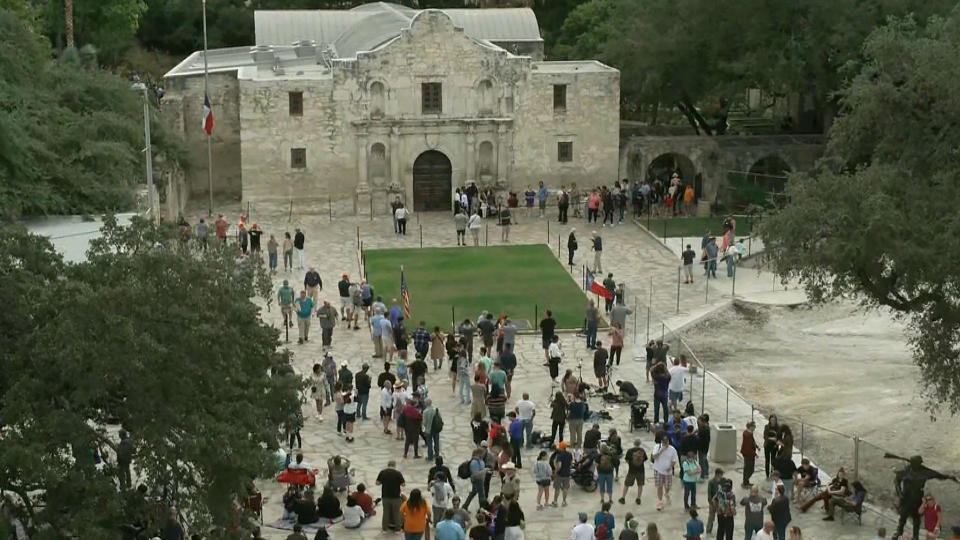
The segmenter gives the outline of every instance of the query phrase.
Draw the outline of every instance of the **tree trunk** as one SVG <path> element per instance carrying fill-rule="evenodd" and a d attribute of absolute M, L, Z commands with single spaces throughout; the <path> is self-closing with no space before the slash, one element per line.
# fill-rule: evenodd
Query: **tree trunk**
<path fill-rule="evenodd" d="M 74 35 L 73 4 L 73 0 L 64 0 L 65 31 L 66 45 L 67 48 L 75 48 Z"/>
<path fill-rule="evenodd" d="M 698 135 L 701 128 L 705 134 L 711 136 L 713 135 L 713 131 L 710 125 L 702 116 L 688 97 L 684 97 L 680 102 L 681 110 L 688 120 L 694 127 Z"/>
<path fill-rule="evenodd" d="M 694 130 L 696 135 L 700 135 L 700 130 L 697 122 L 694 116 L 688 111 L 686 104 L 682 101 L 677 101 L 676 104 L 677 107 L 686 118 L 691 126 Z"/>

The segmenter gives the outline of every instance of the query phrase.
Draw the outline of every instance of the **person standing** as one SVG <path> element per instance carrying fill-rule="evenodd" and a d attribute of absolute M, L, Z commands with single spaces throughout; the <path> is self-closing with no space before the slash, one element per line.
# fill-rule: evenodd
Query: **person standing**
<path fill-rule="evenodd" d="M 596 341 L 594 348 L 593 366 L 595 375 L 597 378 L 599 388 L 606 388 L 609 381 L 607 376 L 608 368 L 607 364 L 609 357 L 607 350 L 603 348 L 602 342 Z"/>
<path fill-rule="evenodd" d="M 593 300 L 590 300 L 588 306 L 585 311 L 586 329 L 586 347 L 591 350 L 596 348 L 596 339 L 598 326 L 599 312 Z"/>
<path fill-rule="evenodd" d="M 552 315 L 551 310 L 546 310 L 544 318 L 540 321 L 539 325 L 541 332 L 541 342 L 544 353 L 545 359 L 549 361 L 550 358 L 549 349 L 552 343 L 556 326 L 556 322 Z"/>
<path fill-rule="evenodd" d="M 683 489 L 684 489 L 683 497 L 685 510 L 696 509 L 696 492 L 697 482 L 701 471 L 695 450 L 689 450 L 681 463 Z"/>
<path fill-rule="evenodd" d="M 559 338 L 555 333 L 551 339 L 548 351 L 548 366 L 551 379 L 556 380 L 559 374 L 559 367 L 562 360 L 563 353 L 559 343 Z"/>
<path fill-rule="evenodd" d="M 595 540 L 595 530 L 592 524 L 587 523 L 588 517 L 587 512 L 578 512 L 578 519 L 579 521 L 577 525 L 573 527 L 571 535 L 571 540 Z"/>
<path fill-rule="evenodd" d="M 539 204 L 539 217 L 541 218 L 545 217 L 546 206 L 546 202 L 548 197 L 548 190 L 542 181 L 540 181 L 537 196 Z"/>
<path fill-rule="evenodd" d="M 562 224 L 567 224 L 567 219 L 568 210 L 570 203 L 570 196 L 566 189 L 562 187 L 558 196 L 558 221 Z"/>
<path fill-rule="evenodd" d="M 779 448 L 779 442 L 782 436 L 782 427 L 778 424 L 778 419 L 776 415 L 769 415 L 768 422 L 764 427 L 763 436 L 764 441 L 763 446 L 765 458 L 765 476 L 769 478 L 773 464 Z"/>
<path fill-rule="evenodd" d="M 271 274 L 276 274 L 278 263 L 278 244 L 273 233 L 269 237 L 267 244 L 268 256 L 268 263 Z"/>
<path fill-rule="evenodd" d="M 130 468 L 134 457 L 134 446 L 129 434 L 126 430 L 122 429 L 119 432 L 119 443 L 117 447 L 116 454 L 118 473 L 118 479 L 122 490 L 129 490 L 132 484 Z"/>
<path fill-rule="evenodd" d="M 554 495 L 551 507 L 557 507 L 557 500 L 562 493 L 562 506 L 566 508 L 569 489 L 571 472 L 573 460 L 572 454 L 568 451 L 566 442 L 561 441 L 556 444 L 556 451 L 553 455 L 550 461 L 554 471 Z"/>
<path fill-rule="evenodd" d="M 631 486 L 636 482 L 637 488 L 637 495 L 635 502 L 639 507 L 641 500 L 645 479 L 645 463 L 647 459 L 646 451 L 642 448 L 640 439 L 635 439 L 633 447 L 626 452 L 625 457 L 628 466 L 628 470 L 625 478 L 622 495 L 618 502 L 621 504 L 626 504 L 626 497 Z"/>
<path fill-rule="evenodd" d="M 567 420 L 570 437 L 570 445 L 574 448 L 579 448 L 583 443 L 583 425 L 590 413 L 588 403 L 586 402 L 582 393 L 576 392 L 568 406 L 568 413 Z"/>
<path fill-rule="evenodd" d="M 719 250 L 714 237 L 711 237 L 708 242 L 704 251 L 706 256 L 705 263 L 705 267 L 708 278 L 716 278 L 717 261 Z"/>
<path fill-rule="evenodd" d="M 262 230 L 260 230 L 257 223 L 253 223 L 248 233 L 250 240 L 250 248 L 251 254 L 256 254 L 260 253 L 261 249 L 261 242 Z"/>
<path fill-rule="evenodd" d="M 322 289 L 322 281 L 320 275 L 314 267 L 310 267 L 304 277 L 304 285 L 309 297 L 315 305 L 319 303 L 319 294 Z"/>
<path fill-rule="evenodd" d="M 284 266 L 284 270 L 288 272 L 293 269 L 293 242 L 289 232 L 285 232 L 282 246 Z"/>
<path fill-rule="evenodd" d="M 633 314 L 633 310 L 629 309 L 625 304 L 625 301 L 622 295 L 618 295 L 614 304 L 610 312 L 610 317 L 611 323 L 619 323 L 621 330 L 626 328 L 626 320 L 627 316 Z"/>
<path fill-rule="evenodd" d="M 482 219 L 479 214 L 476 210 L 470 217 L 468 223 L 468 227 L 470 231 L 472 238 L 474 247 L 479 247 L 479 233 L 482 226 Z"/>
<path fill-rule="evenodd" d="M 777 494 L 773 499 L 768 507 L 774 526 L 778 538 L 786 538 L 786 530 L 791 520 L 790 507 L 790 500 L 783 485 L 777 485 Z"/>
<path fill-rule="evenodd" d="M 444 423 L 439 409 L 432 404 L 432 400 L 428 398 L 423 401 L 424 407 L 422 414 L 422 421 L 423 437 L 425 441 L 427 450 L 426 460 L 433 460 L 435 456 L 440 456 L 440 434 L 443 428 Z"/>
<path fill-rule="evenodd" d="M 587 215 L 588 223 L 595 222 L 597 221 L 601 198 L 596 189 L 594 189 L 589 196 L 587 202 L 587 209 L 588 211 Z"/>
<path fill-rule="evenodd" d="M 925 496 L 923 501 L 918 510 L 918 514 L 923 515 L 923 529 L 926 534 L 926 540 L 936 540 L 939 534 L 941 528 L 942 514 L 942 508 L 935 500 L 934 496 L 928 492 Z"/>
<path fill-rule="evenodd" d="M 756 485 L 750 488 L 749 496 L 743 497 L 739 504 L 744 507 L 744 522 L 745 540 L 749 540 L 753 534 L 761 530 L 764 525 L 764 511 L 767 506 L 767 500 L 759 494 L 759 489 Z"/>
<path fill-rule="evenodd" d="M 471 395 L 472 390 L 471 387 L 472 380 L 471 375 L 471 362 L 464 352 L 462 348 L 457 347 L 457 357 L 450 359 L 451 363 L 455 363 L 457 371 L 456 375 L 457 379 L 457 393 L 459 398 L 460 404 L 467 405 L 472 404 Z"/>
<path fill-rule="evenodd" d="M 240 247 L 241 253 L 246 254 L 248 250 L 248 241 L 249 237 L 247 229 L 245 227 L 242 221 L 238 224 L 238 240 Z"/>
<path fill-rule="evenodd" d="M 594 515 L 595 533 L 595 537 L 599 540 L 612 540 L 614 536 L 615 520 L 613 515 L 610 511 L 612 503 L 610 501 L 601 503 L 601 509 Z"/>
<path fill-rule="evenodd" d="M 208 227 L 203 218 L 200 218 L 198 223 L 196 226 L 196 236 L 198 243 L 199 248 L 203 251 L 206 251 L 208 246 L 208 233 L 209 235 Z"/>
<path fill-rule="evenodd" d="M 395 235 L 399 234 L 399 227 L 397 221 L 397 216 L 396 211 L 400 208 L 404 206 L 399 196 L 396 196 L 394 201 L 391 202 L 390 207 L 390 213 L 393 225 Z"/>
<path fill-rule="evenodd" d="M 313 310 L 313 303 L 312 299 L 308 297 L 305 290 L 301 290 L 299 298 L 294 302 L 294 306 L 297 312 L 297 322 L 299 334 L 298 341 L 298 345 L 308 341 L 309 336 L 310 320 Z"/>
<path fill-rule="evenodd" d="M 618 322 L 612 322 L 608 334 L 611 338 L 610 355 L 610 360 L 609 365 L 613 366 L 615 362 L 618 367 L 619 366 L 623 347 L 623 330 L 621 324 Z"/>
<path fill-rule="evenodd" d="M 511 226 L 513 222 L 510 207 L 505 206 L 500 209 L 498 217 L 501 228 L 501 242 L 509 243 L 509 237 Z"/>
<path fill-rule="evenodd" d="M 533 429 L 533 423 L 536 413 L 536 408 L 534 402 L 530 400 L 530 394 L 525 391 L 522 395 L 522 399 L 517 402 L 515 409 L 518 415 L 518 419 L 523 423 L 524 434 L 526 442 L 526 448 L 532 448 L 532 442 L 531 438 Z"/>
<path fill-rule="evenodd" d="M 402 204 L 394 212 L 396 221 L 397 231 L 399 235 L 406 235 L 406 228 L 407 220 L 409 212 Z"/>
<path fill-rule="evenodd" d="M 322 347 L 325 350 L 331 347 L 333 330 L 336 324 L 338 317 L 337 311 L 328 301 L 324 300 L 322 305 L 317 311 L 317 315 L 322 333 Z"/>
<path fill-rule="evenodd" d="M 522 468 L 522 456 L 521 452 L 523 447 L 524 433 L 524 421 L 520 419 L 515 411 L 511 411 L 508 415 L 510 422 L 507 428 L 510 439 L 510 445 L 512 452 L 512 459 L 517 468 Z"/>
<path fill-rule="evenodd" d="M 613 300 L 615 291 L 617 286 L 612 273 L 608 273 L 607 277 L 604 279 L 602 283 L 605 289 L 610 293 L 610 297 L 605 297 L 605 313 L 609 315 L 612 309 L 613 305 Z"/>
<path fill-rule="evenodd" d="M 293 245 L 296 251 L 298 260 L 298 268 L 302 270 L 304 267 L 304 254 L 305 236 L 300 228 L 296 228 L 293 243 Z"/>
<path fill-rule="evenodd" d="M 578 248 L 577 240 L 575 234 L 576 229 L 572 228 L 568 236 L 567 246 L 568 254 L 568 266 L 572 269 L 574 262 L 574 257 L 575 253 Z"/>
<path fill-rule="evenodd" d="M 477 328 L 469 318 L 465 318 L 464 320 L 457 329 L 461 337 L 462 342 L 466 350 L 468 359 L 472 362 L 473 346 L 473 338 Z"/>
<path fill-rule="evenodd" d="M 399 531 L 401 526 L 401 515 L 400 511 L 402 500 L 402 489 L 405 484 L 405 480 L 401 472 L 396 469 L 396 460 L 390 460 L 386 468 L 380 471 L 376 479 L 376 485 L 382 486 L 382 501 L 383 507 L 382 530 Z"/>
<path fill-rule="evenodd" d="M 453 219 L 455 227 L 458 246 L 466 246 L 465 232 L 467 227 L 468 217 L 465 211 L 462 207 L 458 207 Z"/>
<path fill-rule="evenodd" d="M 736 498 L 732 490 L 732 480 L 726 479 L 720 483 L 720 488 L 715 495 L 714 501 L 717 511 L 717 540 L 733 540 L 734 519 L 736 514 Z"/>
<path fill-rule="evenodd" d="M 367 406 L 372 385 L 372 381 L 369 372 L 369 363 L 363 363 L 360 372 L 355 375 L 355 383 L 357 394 L 357 417 L 363 420 L 369 420 L 367 413 Z"/>
<path fill-rule="evenodd" d="M 758 447 L 754 436 L 755 424 L 752 420 L 747 423 L 742 435 L 742 440 L 740 450 L 744 462 L 743 471 L 742 487 L 747 488 L 751 486 L 750 480 L 755 468 L 755 461 L 758 454 Z"/>
<path fill-rule="evenodd" d="M 671 445 L 668 437 L 662 433 L 658 433 L 656 437 L 656 446 L 652 454 L 654 475 L 658 501 L 657 506 L 658 511 L 662 510 L 664 505 L 664 499 L 668 505 L 670 502 L 670 490 L 674 472 L 674 468 L 678 463 L 678 457 L 676 449 Z"/>
<path fill-rule="evenodd" d="M 592 244 L 591 248 L 594 252 L 594 266 L 593 271 L 598 273 L 602 272 L 602 252 L 603 248 L 602 243 L 602 238 L 598 235 L 596 231 L 592 231 Z"/>
<path fill-rule="evenodd" d="M 691 284 L 694 282 L 693 277 L 693 266 L 696 254 L 692 249 L 690 244 L 687 244 L 686 248 L 681 255 L 681 260 L 684 279 L 684 284 Z"/>
<path fill-rule="evenodd" d="M 215 222 L 215 227 L 216 235 L 221 245 L 225 245 L 226 243 L 227 232 L 229 227 L 229 225 L 222 214 L 218 214 L 218 218 Z"/>

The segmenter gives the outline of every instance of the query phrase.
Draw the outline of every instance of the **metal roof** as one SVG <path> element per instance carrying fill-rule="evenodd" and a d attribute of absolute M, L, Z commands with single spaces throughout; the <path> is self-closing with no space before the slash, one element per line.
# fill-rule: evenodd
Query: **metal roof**
<path fill-rule="evenodd" d="M 314 40 L 319 44 L 332 43 L 339 57 L 352 57 L 359 51 L 371 50 L 397 36 L 420 11 L 400 5 L 382 2 L 375 2 L 347 10 L 315 10 L 255 11 L 256 45 L 288 45 L 303 40 Z M 463 28 L 466 35 L 479 40 L 496 41 L 521 41 L 540 40 L 539 28 L 533 10 L 526 8 L 494 8 L 490 9 L 442 9 L 453 21 L 455 26 Z"/>

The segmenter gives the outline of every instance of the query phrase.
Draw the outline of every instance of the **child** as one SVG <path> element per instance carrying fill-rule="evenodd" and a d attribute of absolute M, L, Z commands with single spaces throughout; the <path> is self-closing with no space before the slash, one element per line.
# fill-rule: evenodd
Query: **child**
<path fill-rule="evenodd" d="M 686 529 L 685 540 L 699 540 L 704 533 L 704 526 L 701 520 L 698 519 L 698 514 L 696 509 L 690 509 L 689 514 L 691 518 L 686 525 Z"/>
<path fill-rule="evenodd" d="M 771 500 L 777 496 L 777 486 L 785 486 L 781 479 L 779 471 L 773 471 L 770 476 L 771 490 Z"/>
<path fill-rule="evenodd" d="M 408 370 L 405 362 L 406 358 L 405 351 L 400 350 L 398 354 L 397 367 L 397 375 L 398 379 L 402 380 L 410 387 L 410 382 Z"/>
<path fill-rule="evenodd" d="M 548 454 L 546 451 L 541 451 L 538 456 L 537 460 L 534 464 L 533 471 L 538 490 L 536 499 L 537 503 L 537 510 L 542 510 L 547 503 L 548 505 L 550 498 L 550 487 L 552 476 L 552 470 L 547 460 Z M 543 503 L 541 503 L 541 494 L 543 497 Z"/>

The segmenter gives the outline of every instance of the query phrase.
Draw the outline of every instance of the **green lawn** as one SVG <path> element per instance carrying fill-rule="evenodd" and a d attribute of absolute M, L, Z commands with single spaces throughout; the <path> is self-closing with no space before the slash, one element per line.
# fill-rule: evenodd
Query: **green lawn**
<path fill-rule="evenodd" d="M 497 315 L 504 310 L 514 321 L 527 320 L 536 327 L 535 312 L 541 319 L 546 308 L 552 310 L 560 328 L 578 328 L 582 326 L 587 299 L 578 283 L 581 274 L 577 272 L 575 281 L 546 245 L 519 245 L 515 246 L 365 250 L 367 279 L 389 307 L 390 298 L 400 298 L 400 269 L 403 265 L 411 300 L 412 324 L 407 325 L 411 331 L 420 320 L 425 320 L 431 329 L 436 324 L 446 331 L 451 325 L 453 307 L 458 325 L 465 317 L 475 321 L 483 309 Z"/>
<path fill-rule="evenodd" d="M 713 217 L 688 217 L 666 218 L 651 218 L 648 222 L 645 216 L 639 222 L 658 238 L 671 237 L 702 237 L 706 229 L 710 229 L 713 235 L 720 236 L 722 231 L 723 215 Z M 736 217 L 736 230 L 737 236 L 746 236 L 750 234 L 753 220 L 744 216 Z"/>

